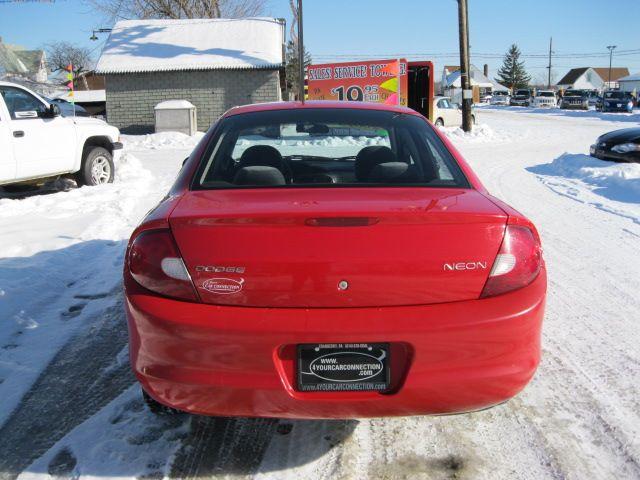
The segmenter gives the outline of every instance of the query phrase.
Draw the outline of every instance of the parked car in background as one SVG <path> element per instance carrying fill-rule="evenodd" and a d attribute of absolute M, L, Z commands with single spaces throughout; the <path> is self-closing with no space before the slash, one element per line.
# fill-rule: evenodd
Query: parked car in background
<path fill-rule="evenodd" d="M 75 116 L 86 117 L 92 116 L 81 106 L 76 104 L 71 104 L 71 103 L 59 98 L 53 99 L 47 97 L 43 97 L 46 101 L 50 103 L 55 103 L 59 107 L 61 115 L 64 117 L 71 117 Z"/>
<path fill-rule="evenodd" d="M 510 99 L 510 95 L 508 91 L 496 90 L 492 94 L 490 101 L 490 105 L 509 105 Z"/>
<path fill-rule="evenodd" d="M 130 363 L 152 413 L 185 411 L 201 415 L 304 418 L 348 418 L 463 413 L 497 405 L 519 393 L 531 379 L 539 363 L 547 280 L 539 236 L 530 220 L 490 194 L 464 160 L 423 116 L 408 108 L 361 102 L 280 102 L 235 107 L 222 116 L 182 168 L 170 192 L 133 232 L 125 254 L 124 279 Z"/>
<path fill-rule="evenodd" d="M 588 93 L 588 100 L 589 106 L 598 107 L 596 106 L 600 103 L 601 97 L 601 93 L 596 90 L 589 90 Z"/>
<path fill-rule="evenodd" d="M 434 108 L 433 109 L 433 116 L 435 125 L 440 126 L 462 126 L 462 112 L 459 104 L 452 102 L 450 97 L 436 96 L 433 101 Z M 472 123 L 476 122 L 475 111 L 472 115 Z"/>
<path fill-rule="evenodd" d="M 633 109 L 633 99 L 630 94 L 622 91 L 606 91 L 603 95 L 601 110 L 604 112 L 624 112 L 631 113 Z"/>
<path fill-rule="evenodd" d="M 565 91 L 560 104 L 560 109 L 574 109 L 589 110 L 589 92 L 585 90 L 568 89 L 570 90 Z"/>
<path fill-rule="evenodd" d="M 590 148 L 590 155 L 603 160 L 608 160 L 622 162 L 640 162 L 640 128 L 636 127 L 612 131 L 600 136 Z"/>
<path fill-rule="evenodd" d="M 510 99 L 509 105 L 514 106 L 524 106 L 528 107 L 532 104 L 533 98 L 533 94 L 532 90 L 528 89 L 518 89 Z"/>
<path fill-rule="evenodd" d="M 550 90 L 539 90 L 536 94 L 533 100 L 533 107 L 557 107 L 557 98 L 555 92 Z"/>
<path fill-rule="evenodd" d="M 119 130 L 98 119 L 82 117 L 71 118 L 61 116 L 58 104 L 50 103 L 34 92 L 20 85 L 6 82 L 0 82 L 0 185 L 20 184 L 42 184 L 45 180 L 69 174 L 73 174 L 80 185 L 95 185 L 112 182 L 114 178 L 116 160 L 120 153 L 122 145 L 119 141 Z"/>

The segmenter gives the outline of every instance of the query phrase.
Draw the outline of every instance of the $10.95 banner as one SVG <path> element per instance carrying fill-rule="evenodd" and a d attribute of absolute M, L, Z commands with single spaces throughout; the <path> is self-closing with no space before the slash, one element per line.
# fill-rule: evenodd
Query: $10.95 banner
<path fill-rule="evenodd" d="M 311 65 L 307 68 L 308 92 L 308 100 L 316 100 L 360 101 L 407 106 L 408 81 L 407 74 L 407 63 L 405 59 L 397 60 L 380 60 Z"/>

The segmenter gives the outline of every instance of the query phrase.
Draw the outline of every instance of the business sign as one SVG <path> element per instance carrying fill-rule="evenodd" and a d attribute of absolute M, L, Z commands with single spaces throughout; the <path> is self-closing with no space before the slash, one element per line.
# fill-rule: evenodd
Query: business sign
<path fill-rule="evenodd" d="M 404 58 L 397 60 L 380 60 L 311 65 L 307 68 L 308 100 L 360 101 L 407 106 L 408 90 L 407 62 Z"/>

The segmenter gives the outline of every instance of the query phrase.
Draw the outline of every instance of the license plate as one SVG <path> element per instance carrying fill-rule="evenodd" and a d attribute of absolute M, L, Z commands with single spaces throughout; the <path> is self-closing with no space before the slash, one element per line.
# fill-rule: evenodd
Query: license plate
<path fill-rule="evenodd" d="M 385 343 L 336 343 L 334 344 L 304 344 L 298 345 L 297 353 L 298 361 L 298 391 L 383 391 L 389 389 L 389 345 Z"/>
<path fill-rule="evenodd" d="M 622 107 L 622 105 L 623 104 L 619 103 L 617 105 L 618 108 Z"/>

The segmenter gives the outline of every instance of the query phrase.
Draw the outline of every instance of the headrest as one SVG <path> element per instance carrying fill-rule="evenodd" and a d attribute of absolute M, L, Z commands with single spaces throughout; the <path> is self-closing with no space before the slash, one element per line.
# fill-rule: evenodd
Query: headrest
<path fill-rule="evenodd" d="M 393 151 L 389 147 L 383 146 L 367 146 L 360 150 L 357 155 L 355 161 L 355 175 L 357 180 L 361 182 L 365 182 L 369 181 L 369 177 L 373 168 L 377 165 L 384 163 L 397 162 L 397 158 Z"/>
<path fill-rule="evenodd" d="M 272 146 L 266 145 L 255 145 L 246 149 L 242 154 L 239 163 L 239 167 L 254 166 L 269 166 L 281 169 L 283 162 L 282 156 L 278 150 Z"/>
<path fill-rule="evenodd" d="M 280 170 L 274 167 L 266 166 L 247 166 L 239 169 L 234 178 L 233 184 L 238 185 L 250 185 L 261 186 L 270 185 L 277 186 L 286 184 L 285 178 Z"/>
<path fill-rule="evenodd" d="M 402 162 L 386 162 L 374 166 L 366 182 L 377 183 L 418 183 L 419 181 L 415 168 L 412 168 L 409 164 Z"/>

